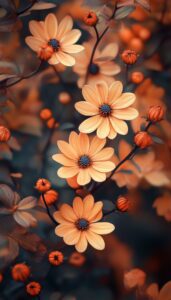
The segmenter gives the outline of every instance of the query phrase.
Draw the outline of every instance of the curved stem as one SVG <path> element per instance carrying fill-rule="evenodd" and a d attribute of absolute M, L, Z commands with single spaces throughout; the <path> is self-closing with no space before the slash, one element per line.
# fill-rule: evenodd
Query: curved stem
<path fill-rule="evenodd" d="M 38 0 L 33 0 L 27 7 L 22 10 L 17 12 L 17 16 L 19 16 L 24 13 L 26 12 L 33 7 L 33 6 L 37 1 Z"/>
<path fill-rule="evenodd" d="M 42 198 L 47 211 L 47 213 L 49 217 L 55 225 L 59 225 L 58 224 L 51 214 L 51 213 L 45 199 L 44 194 L 43 192 L 42 194 Z"/>

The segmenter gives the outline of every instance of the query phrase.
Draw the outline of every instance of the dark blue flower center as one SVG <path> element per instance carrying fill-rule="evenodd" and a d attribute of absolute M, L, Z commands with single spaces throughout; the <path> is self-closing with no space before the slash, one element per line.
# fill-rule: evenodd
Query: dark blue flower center
<path fill-rule="evenodd" d="M 76 222 L 77 229 L 78 228 L 80 230 L 84 230 L 88 229 L 89 225 L 89 223 L 86 219 L 82 218 L 80 219 Z"/>
<path fill-rule="evenodd" d="M 111 114 L 112 110 L 111 106 L 107 104 L 102 104 L 99 108 L 100 113 L 103 117 L 107 117 Z"/>
<path fill-rule="evenodd" d="M 89 156 L 86 155 L 82 155 L 79 159 L 78 163 L 79 167 L 83 168 L 87 168 L 89 165 L 90 167 L 91 161 L 90 159 Z"/>
<path fill-rule="evenodd" d="M 48 43 L 48 45 L 50 45 L 56 53 L 56 50 L 57 52 L 60 46 L 59 42 L 57 41 L 59 40 L 54 39 L 50 39 Z"/>
<path fill-rule="evenodd" d="M 99 72 L 99 66 L 96 64 L 92 63 L 89 67 L 89 73 L 93 75 L 97 75 Z"/>

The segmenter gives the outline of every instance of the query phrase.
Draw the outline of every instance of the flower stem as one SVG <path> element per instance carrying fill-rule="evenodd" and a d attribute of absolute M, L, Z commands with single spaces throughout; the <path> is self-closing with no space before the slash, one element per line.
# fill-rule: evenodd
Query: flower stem
<path fill-rule="evenodd" d="M 44 194 L 43 192 L 42 194 L 42 198 L 47 211 L 47 213 L 49 217 L 56 226 L 58 224 L 51 214 L 51 213 L 45 199 Z"/>

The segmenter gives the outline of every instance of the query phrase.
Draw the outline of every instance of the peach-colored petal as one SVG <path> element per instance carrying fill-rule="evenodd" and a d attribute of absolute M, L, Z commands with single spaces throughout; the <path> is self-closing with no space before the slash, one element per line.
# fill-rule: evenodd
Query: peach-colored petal
<path fill-rule="evenodd" d="M 92 167 L 88 169 L 90 170 L 89 171 L 90 175 L 94 181 L 98 182 L 102 182 L 106 180 L 106 174 L 104 173 L 102 173 L 96 170 Z"/>
<path fill-rule="evenodd" d="M 77 177 L 77 181 L 79 185 L 84 185 L 88 184 L 91 180 L 91 179 L 88 169 L 80 169 Z"/>
<path fill-rule="evenodd" d="M 93 156 L 92 155 L 93 161 L 101 161 L 110 159 L 113 155 L 114 153 L 114 149 L 110 147 L 107 147 L 103 149 Z"/>
<path fill-rule="evenodd" d="M 111 103 L 111 104 L 117 100 L 115 99 L 118 99 L 121 95 L 123 91 L 123 86 L 121 82 L 117 81 L 116 81 L 112 83 L 109 88 L 109 92 L 108 97 L 109 103 Z"/>
<path fill-rule="evenodd" d="M 23 227 L 35 226 L 37 222 L 37 221 L 30 213 L 23 211 L 16 211 L 13 215 L 14 218 L 17 223 Z"/>
<path fill-rule="evenodd" d="M 66 204 L 62 204 L 62 206 L 60 208 L 60 212 L 63 218 L 68 221 L 73 222 L 75 222 L 77 219 L 77 217 L 73 209 L 70 205 Z"/>
<path fill-rule="evenodd" d="M 98 222 L 100 223 L 96 223 L 90 224 L 90 230 L 94 232 L 94 233 L 101 234 L 108 234 L 112 232 L 113 230 L 114 232 L 115 227 L 114 225 L 108 222 Z"/>
<path fill-rule="evenodd" d="M 42 40 L 36 37 L 30 36 L 26 37 L 25 40 L 26 43 L 33 51 L 38 52 L 39 52 L 44 43 Z"/>
<path fill-rule="evenodd" d="M 94 116 L 93 116 L 87 119 L 80 124 L 79 129 L 81 132 L 86 133 L 90 133 L 96 130 L 97 128 L 101 123 L 103 119 L 98 115 Z"/>
<path fill-rule="evenodd" d="M 79 171 L 78 167 L 62 167 L 60 168 L 59 168 L 57 173 L 59 177 L 64 178 L 70 178 L 76 175 L 76 173 L 77 175 Z"/>
<path fill-rule="evenodd" d="M 100 103 L 105 103 L 107 102 L 108 94 L 108 86 L 105 81 L 101 82 L 100 82 L 96 84 L 96 86 L 97 94 L 98 94 L 100 99 Z"/>
<path fill-rule="evenodd" d="M 157 300 L 171 300 L 171 281 L 168 281 L 162 288 L 160 291 L 159 295 L 159 299 Z"/>
<path fill-rule="evenodd" d="M 54 160 L 59 163 L 65 166 L 75 166 L 76 164 L 77 163 L 72 160 L 66 157 L 65 155 L 61 154 L 56 154 L 52 156 L 53 160 Z"/>
<path fill-rule="evenodd" d="M 43 25 L 39 22 L 32 20 L 29 23 L 29 28 L 32 35 L 39 38 L 43 41 L 48 41 L 48 37 L 46 36 L 44 26 L 41 26 Z"/>
<path fill-rule="evenodd" d="M 92 140 L 90 146 L 89 154 L 92 155 L 94 155 L 100 151 L 101 151 L 105 144 L 106 143 L 106 139 L 99 139 L 96 135 Z"/>
<path fill-rule="evenodd" d="M 55 229 L 55 234 L 60 237 L 62 237 L 67 234 L 73 231 L 74 229 L 75 231 L 75 226 L 71 223 L 66 223 L 58 225 Z"/>
<path fill-rule="evenodd" d="M 164 172 L 160 171 L 153 171 L 148 174 L 145 174 L 144 176 L 147 181 L 152 185 L 156 186 L 160 186 L 169 185 L 170 183 L 170 181 Z"/>
<path fill-rule="evenodd" d="M 29 197 L 26 197 L 19 202 L 18 205 L 18 210 L 27 210 L 32 208 L 36 206 L 37 202 L 37 199 L 31 196 L 27 196 Z"/>
<path fill-rule="evenodd" d="M 90 116 L 97 115 L 99 112 L 98 107 L 88 102 L 82 101 L 78 102 L 75 105 L 76 110 L 82 114 L 86 116 Z"/>
<path fill-rule="evenodd" d="M 116 131 L 114 130 L 112 126 L 110 126 L 110 131 L 108 137 L 110 139 L 114 139 L 117 135 Z"/>
<path fill-rule="evenodd" d="M 68 245 L 73 245 L 77 244 L 80 238 L 81 232 L 82 231 L 80 231 L 75 228 L 76 229 L 71 230 L 73 231 L 68 232 L 68 234 L 64 235 L 64 238 L 63 236 L 64 242 Z"/>
<path fill-rule="evenodd" d="M 93 88 L 89 85 L 85 85 L 82 90 L 82 93 L 85 100 L 96 106 L 100 106 L 98 105 L 101 104 L 99 97 Z"/>
<path fill-rule="evenodd" d="M 101 123 L 98 127 L 97 131 L 97 135 L 98 137 L 103 139 L 107 137 L 109 135 L 110 129 L 110 123 L 108 118 L 103 118 Z"/>
<path fill-rule="evenodd" d="M 59 64 L 59 60 L 57 58 L 56 53 L 53 53 L 51 57 L 48 61 L 48 62 L 50 65 L 54 65 Z"/>
<path fill-rule="evenodd" d="M 76 152 L 73 147 L 66 142 L 61 140 L 57 142 L 58 147 L 61 152 L 64 153 L 65 156 L 71 159 L 73 159 L 73 160 L 78 158 L 78 156 Z"/>
<path fill-rule="evenodd" d="M 101 236 L 94 233 L 90 230 L 88 231 L 86 231 L 86 236 L 87 240 L 92 247 L 98 250 L 103 250 L 105 248 L 105 244 L 103 238 Z"/>
<path fill-rule="evenodd" d="M 78 53 L 84 50 L 84 47 L 81 45 L 64 45 L 66 46 L 62 46 L 62 49 L 64 52 L 71 53 L 71 54 Z"/>
<path fill-rule="evenodd" d="M 83 212 L 83 217 L 86 218 L 88 217 L 94 206 L 94 199 L 92 195 L 88 195 L 84 198 L 83 203 L 83 207 L 84 205 Z"/>
<path fill-rule="evenodd" d="M 158 300 L 159 293 L 159 289 L 157 284 L 155 283 L 151 283 L 153 284 L 149 284 L 151 285 L 147 288 L 146 293 L 150 298 L 150 300 Z"/>
<path fill-rule="evenodd" d="M 59 39 L 59 40 L 67 33 L 72 29 L 73 25 L 73 21 L 71 17 L 69 16 L 67 16 L 63 18 L 59 25 L 57 35 L 57 39 Z"/>
<path fill-rule="evenodd" d="M 79 140 L 78 138 L 79 144 L 78 142 L 77 147 L 79 147 L 80 151 L 80 153 L 84 154 L 88 154 L 89 152 L 89 145 L 90 147 L 89 139 L 88 135 L 83 133 L 80 133 L 79 136 Z"/>
<path fill-rule="evenodd" d="M 97 222 L 102 219 L 103 215 L 103 213 L 101 210 L 93 219 L 91 222 L 93 223 Z"/>
<path fill-rule="evenodd" d="M 69 143 L 75 152 L 76 154 L 77 152 L 77 159 L 75 160 L 78 160 L 78 157 L 81 155 L 82 151 L 80 153 L 80 149 L 78 148 L 79 138 L 79 134 L 78 134 L 74 131 L 72 131 L 69 136 Z"/>
<path fill-rule="evenodd" d="M 45 19 L 45 26 L 47 34 L 50 40 L 51 39 L 56 38 L 58 27 L 58 22 L 54 14 L 51 13 L 47 15 Z"/>
<path fill-rule="evenodd" d="M 60 212 L 61 211 L 57 211 L 55 212 L 54 212 L 53 216 L 58 223 L 60 223 L 65 224 L 63 223 L 67 224 L 70 224 L 71 226 L 71 222 L 70 222 L 63 218 Z"/>
<path fill-rule="evenodd" d="M 115 63 L 110 61 L 111 62 L 106 62 L 100 65 L 100 72 L 105 75 L 109 76 L 113 76 L 119 73 L 121 70 L 120 66 L 116 64 Z"/>
<path fill-rule="evenodd" d="M 60 60 L 58 61 L 66 66 L 73 66 L 75 63 L 75 58 L 68 54 L 61 51 L 60 51 L 56 53 L 57 60 Z"/>
<path fill-rule="evenodd" d="M 97 213 L 98 215 L 101 210 L 102 212 L 103 202 L 101 201 L 99 201 L 95 203 L 93 208 L 90 213 L 88 217 L 88 219 L 90 222 L 94 220 L 94 219 L 97 215 Z"/>
<path fill-rule="evenodd" d="M 113 116 L 119 119 L 126 120 L 132 120 L 136 118 L 137 116 L 138 118 L 138 112 L 135 108 L 129 107 L 130 108 L 120 109 L 115 110 L 117 109 L 115 109 L 112 114 L 112 116 Z"/>
<path fill-rule="evenodd" d="M 115 164 L 114 163 L 110 161 L 106 161 L 102 162 L 101 161 L 99 162 L 93 162 L 93 168 L 98 171 L 101 172 L 109 172 L 113 170 L 115 168 Z"/>
<path fill-rule="evenodd" d="M 73 209 L 78 218 L 81 218 L 83 214 L 83 202 L 81 198 L 79 197 L 75 197 L 73 203 Z"/>
<path fill-rule="evenodd" d="M 116 43 L 111 43 L 106 46 L 104 48 L 101 52 L 100 55 L 100 57 L 110 57 L 115 58 L 118 53 L 119 49 L 118 44 Z"/>
<path fill-rule="evenodd" d="M 86 250 L 88 245 L 86 236 L 85 232 L 81 232 L 80 238 L 78 242 L 75 246 L 76 250 L 81 253 L 85 251 Z"/>
<path fill-rule="evenodd" d="M 110 117 L 110 121 L 113 127 L 116 132 L 122 135 L 126 135 L 128 132 L 128 128 L 127 124 L 123 121 L 115 118 L 114 117 Z"/>
<path fill-rule="evenodd" d="M 113 109 L 121 109 L 126 108 L 133 104 L 134 103 L 136 98 L 135 95 L 136 94 L 130 93 L 123 93 L 112 105 Z"/>
<path fill-rule="evenodd" d="M 62 43 L 62 47 L 65 46 L 73 44 L 77 42 L 81 35 L 81 31 L 77 29 L 73 29 L 73 30 L 67 33 L 62 37 L 60 42 Z"/>

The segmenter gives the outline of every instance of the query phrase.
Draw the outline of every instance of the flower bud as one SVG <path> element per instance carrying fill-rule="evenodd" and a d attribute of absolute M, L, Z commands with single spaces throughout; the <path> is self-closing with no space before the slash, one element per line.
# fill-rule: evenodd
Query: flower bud
<path fill-rule="evenodd" d="M 126 198 L 122 196 L 121 196 L 117 199 L 116 204 L 116 206 L 119 211 L 124 212 L 128 211 L 129 207 L 129 200 Z"/>
<path fill-rule="evenodd" d="M 95 26 L 97 24 L 98 20 L 98 18 L 95 12 L 94 11 L 90 11 L 84 15 L 83 20 L 84 23 L 89 26 Z"/>
<path fill-rule="evenodd" d="M 55 127 L 56 127 L 56 122 L 55 117 L 54 119 L 53 117 L 49 119 L 46 123 L 48 128 L 51 129 Z"/>
<path fill-rule="evenodd" d="M 43 193 L 48 191 L 51 187 L 51 183 L 46 179 L 42 178 L 40 179 L 36 182 L 36 186 L 35 187 L 39 192 L 43 192 Z"/>
<path fill-rule="evenodd" d="M 153 142 L 151 136 L 145 131 L 141 131 L 137 133 L 134 137 L 134 142 L 136 145 L 137 146 L 142 149 L 144 149 L 151 145 Z"/>
<path fill-rule="evenodd" d="M 4 127 L 5 126 L 0 126 L 0 142 L 7 142 L 10 138 L 11 134 L 8 128 Z"/>
<path fill-rule="evenodd" d="M 30 268 L 26 265 L 23 263 L 19 263 L 21 264 L 16 264 L 12 269 L 12 278 L 16 281 L 21 281 L 23 282 L 27 280 L 30 275 Z"/>
<path fill-rule="evenodd" d="M 132 30 L 124 26 L 122 26 L 119 32 L 119 37 L 121 38 L 122 42 L 127 44 L 127 42 L 128 44 L 133 37 L 134 39 L 134 35 L 132 31 Z"/>
<path fill-rule="evenodd" d="M 46 108 L 44 110 L 43 108 L 40 112 L 40 116 L 42 120 L 47 120 L 51 118 L 52 114 L 51 110 Z"/>
<path fill-rule="evenodd" d="M 86 260 L 84 255 L 80 253 L 76 252 L 74 252 L 70 255 L 69 259 L 69 263 L 74 266 L 76 267 L 80 267 L 85 263 L 85 259 Z"/>
<path fill-rule="evenodd" d="M 137 60 L 138 56 L 136 52 L 132 50 L 125 50 L 121 55 L 121 57 L 124 63 L 128 65 L 130 65 L 134 64 Z"/>
<path fill-rule="evenodd" d="M 144 45 L 143 41 L 139 38 L 135 37 L 136 38 L 131 39 L 129 44 L 129 48 L 137 52 L 138 53 L 142 51 L 144 47 Z"/>
<path fill-rule="evenodd" d="M 47 205 L 51 205 L 55 203 L 58 199 L 59 195 L 57 191 L 50 189 L 52 190 L 47 190 L 49 191 L 45 192 L 44 197 Z M 40 200 L 43 201 L 42 196 L 40 196 Z"/>
<path fill-rule="evenodd" d="M 144 76 L 142 72 L 133 72 L 131 75 L 131 81 L 136 84 L 139 84 L 144 80 Z"/>
<path fill-rule="evenodd" d="M 65 92 L 61 92 L 59 95 L 59 100 L 62 104 L 66 104 L 70 103 L 71 99 L 71 97 L 69 93 Z"/>
<path fill-rule="evenodd" d="M 61 264 L 62 264 L 63 260 L 64 260 L 64 256 L 62 252 L 58 251 L 52 251 L 49 255 L 48 259 L 50 263 L 51 264 L 55 266 L 57 266 Z"/>
<path fill-rule="evenodd" d="M 33 281 L 31 282 L 26 285 L 26 289 L 27 293 L 31 296 L 38 296 L 40 293 L 42 288 L 40 284 L 37 282 Z"/>
<path fill-rule="evenodd" d="M 42 47 L 38 54 L 38 56 L 41 60 L 45 60 L 46 61 L 50 59 L 53 53 L 54 52 L 52 47 L 48 45 L 44 45 L 46 46 Z"/>
<path fill-rule="evenodd" d="M 151 107 L 150 108 L 148 114 L 148 120 L 152 122 L 158 122 L 162 120 L 164 116 L 164 111 L 163 107 L 159 106 L 153 106 Z"/>

